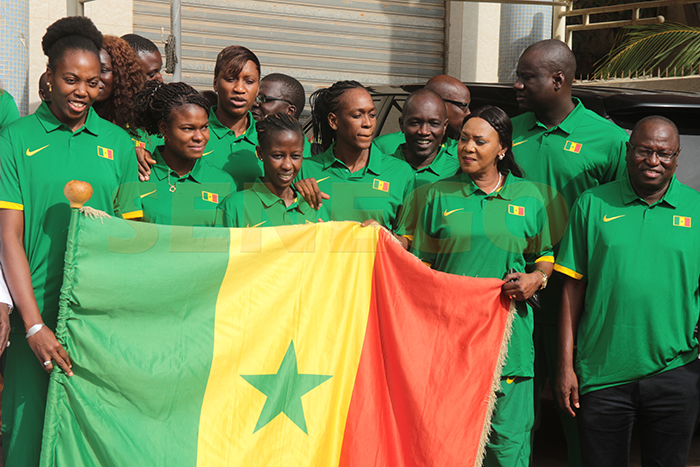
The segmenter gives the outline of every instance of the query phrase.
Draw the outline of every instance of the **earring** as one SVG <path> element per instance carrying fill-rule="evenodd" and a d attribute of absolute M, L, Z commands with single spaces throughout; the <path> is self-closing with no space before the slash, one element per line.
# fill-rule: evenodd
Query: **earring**
<path fill-rule="evenodd" d="M 499 160 L 503 160 L 505 156 L 506 155 L 503 154 L 499 155 Z"/>
<path fill-rule="evenodd" d="M 52 86 L 50 82 L 48 85 L 48 88 L 49 92 L 52 92 Z"/>

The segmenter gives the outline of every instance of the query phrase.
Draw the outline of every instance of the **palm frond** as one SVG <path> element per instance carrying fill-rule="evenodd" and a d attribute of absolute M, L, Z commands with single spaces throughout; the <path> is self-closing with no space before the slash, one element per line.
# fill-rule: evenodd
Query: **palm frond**
<path fill-rule="evenodd" d="M 627 27 L 609 54 L 598 62 L 594 75 L 600 77 L 625 73 L 638 73 L 642 74 L 646 71 L 665 67 L 690 70 L 696 68 L 700 65 L 700 28 L 676 23 L 664 23 L 652 25 Z"/>

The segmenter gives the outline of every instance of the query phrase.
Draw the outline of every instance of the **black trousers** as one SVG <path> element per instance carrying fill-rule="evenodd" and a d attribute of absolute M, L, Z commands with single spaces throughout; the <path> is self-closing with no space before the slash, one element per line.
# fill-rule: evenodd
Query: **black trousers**
<path fill-rule="evenodd" d="M 636 418 L 641 442 L 642 467 L 685 467 L 691 441 L 700 411 L 700 361 L 696 360 L 684 366 L 632 383 L 590 392 L 580 397 L 580 408 L 577 412 L 583 467 L 628 467 L 630 443 L 633 424 Z"/>

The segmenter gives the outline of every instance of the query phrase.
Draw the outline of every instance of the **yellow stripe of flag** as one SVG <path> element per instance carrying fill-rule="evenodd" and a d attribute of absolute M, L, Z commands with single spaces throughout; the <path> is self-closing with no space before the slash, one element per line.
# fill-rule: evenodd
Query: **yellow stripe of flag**
<path fill-rule="evenodd" d="M 257 254 L 235 256 L 237 261 L 230 263 L 220 289 L 216 309 L 214 347 L 214 355 L 201 412 L 198 442 L 197 467 L 211 467 L 235 465 L 258 466 L 327 466 L 338 465 L 346 419 L 361 353 L 370 305 L 372 271 L 376 246 L 376 231 L 342 223 L 326 223 L 309 230 L 284 227 L 253 229 L 231 229 L 231 255 L 244 251 L 261 251 Z M 268 397 L 248 381 L 251 375 L 277 375 L 289 351 L 296 355 L 297 374 L 330 376 L 301 396 L 306 433 L 285 413 L 280 413 L 270 420 L 260 420 Z M 356 276 L 360 281 L 332 294 L 325 289 L 324 281 L 310 280 L 309 271 L 313 271 L 313 278 L 328 277 L 349 268 L 366 270 Z M 351 255 L 338 253 L 347 250 L 346 239 L 367 239 L 361 243 L 363 251 Z M 270 288 L 287 288 L 290 293 L 260 294 L 260 284 L 269 284 Z M 303 255 L 303 261 L 279 261 L 280 250 L 285 255 Z M 292 270 L 272 270 L 267 265 L 273 262 L 292 266 Z M 307 303 L 290 302 L 289 297 L 303 296 Z M 330 245 L 329 251 L 316 251 L 317 245 Z M 302 254 L 315 250 L 315 255 Z"/>

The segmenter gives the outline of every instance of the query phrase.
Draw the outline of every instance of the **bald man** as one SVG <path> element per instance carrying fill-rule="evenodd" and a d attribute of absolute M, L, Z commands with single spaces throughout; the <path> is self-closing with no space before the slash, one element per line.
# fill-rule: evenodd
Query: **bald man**
<path fill-rule="evenodd" d="M 471 98 L 469 90 L 465 85 L 455 78 L 445 75 L 439 75 L 430 79 L 426 84 L 424 88 L 432 91 L 438 94 L 445 103 L 448 125 L 443 143 L 447 153 L 453 156 L 457 157 L 457 144 L 461 130 L 461 126 L 464 119 L 470 113 L 469 108 Z M 399 145 L 405 142 L 403 132 L 398 132 L 380 136 L 375 139 L 374 143 L 379 149 L 388 154 L 394 154 Z"/>
<path fill-rule="evenodd" d="M 580 101 L 571 95 L 576 63 L 573 53 L 565 43 L 553 39 L 538 42 L 527 48 L 520 57 L 517 67 L 517 80 L 514 86 L 519 106 L 525 113 L 513 119 L 513 150 L 516 161 L 524 171 L 525 177 L 541 185 L 551 203 L 548 207 L 550 234 L 556 253 L 568 221 L 569 211 L 580 194 L 587 189 L 616 180 L 624 174 L 625 144 L 628 138 L 625 131 L 584 107 Z M 541 293 L 542 307 L 535 314 L 535 403 L 537 409 L 541 394 L 548 377 L 555 387 L 557 343 L 557 325 L 561 301 L 562 275 L 554 274 L 546 290 Z M 560 410 L 559 417 L 563 424 L 569 450 L 569 466 L 581 466 L 580 451 L 575 420 Z"/>

